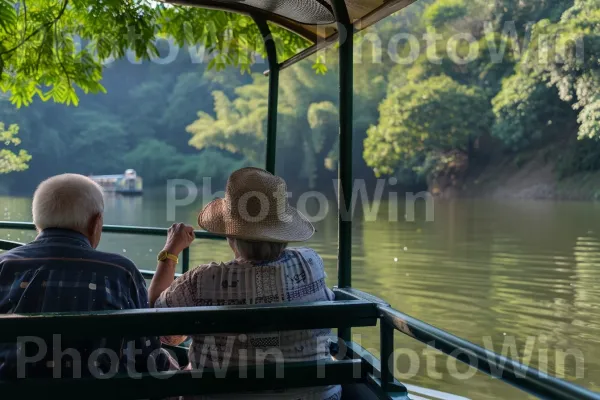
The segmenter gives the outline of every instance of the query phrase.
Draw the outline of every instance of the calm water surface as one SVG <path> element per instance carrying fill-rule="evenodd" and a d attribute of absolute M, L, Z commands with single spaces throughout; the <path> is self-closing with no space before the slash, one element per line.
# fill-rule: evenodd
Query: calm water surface
<path fill-rule="evenodd" d="M 531 366 L 545 366 L 552 373 L 564 373 L 565 378 L 600 392 L 600 204 L 580 202 L 561 203 L 537 201 L 510 202 L 502 201 L 458 200 L 435 202 L 433 222 L 426 222 L 423 210 L 418 210 L 416 222 L 388 221 L 388 205 L 383 203 L 377 221 L 367 222 L 359 215 L 354 226 L 353 269 L 353 285 L 386 299 L 397 309 L 479 344 L 490 343 L 498 353 L 514 339 L 521 360 L 529 343 Z M 517 390 L 478 373 L 474 375 L 462 365 L 448 364 L 448 357 L 425 351 L 425 346 L 397 332 L 395 344 L 401 350 L 396 373 L 403 381 L 476 399 L 523 399 L 528 398 Z M 164 196 L 146 195 L 138 198 L 112 197 L 107 198 L 106 223 L 145 226 L 168 226 Z M 101 249 L 120 253 L 134 260 L 140 268 L 155 269 L 155 254 L 165 242 L 160 238 L 105 234 Z M 336 283 L 337 217 L 332 213 L 327 219 L 317 224 L 317 234 L 308 244 L 318 250 L 325 260 L 331 286 Z M 190 258 L 193 264 L 228 260 L 231 254 L 224 242 L 195 241 Z M 29 198 L 0 197 L 2 219 L 27 221 L 31 219 Z M 352 332 L 365 348 L 378 348 L 378 330 L 360 329 Z M 29 242 L 34 235 L 30 231 L 0 231 L 0 238 Z M 194 224 L 200 204 L 178 210 L 177 219 Z"/>

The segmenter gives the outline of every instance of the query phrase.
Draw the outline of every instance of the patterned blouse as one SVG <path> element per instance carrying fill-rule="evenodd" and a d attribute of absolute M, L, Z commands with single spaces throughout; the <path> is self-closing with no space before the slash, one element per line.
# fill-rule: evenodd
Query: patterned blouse
<path fill-rule="evenodd" d="M 156 302 L 154 307 L 177 307 L 241 305 L 294 302 L 308 302 L 334 300 L 334 293 L 326 286 L 323 259 L 311 248 L 285 249 L 279 259 L 266 263 L 253 263 L 237 260 L 224 263 L 214 263 L 199 266 L 176 279 L 170 287 L 162 293 Z M 330 358 L 329 346 L 331 335 L 331 329 L 322 329 L 242 334 L 193 335 L 189 353 L 191 368 L 198 369 L 257 364 L 263 360 L 282 360 L 286 362 L 306 361 Z M 306 388 L 275 393 L 262 393 L 257 397 L 236 395 L 235 399 L 248 398 L 269 398 L 303 400 L 324 399 L 333 400 L 341 398 L 341 388 L 337 386 L 316 388 Z M 163 337 L 163 343 L 176 345 L 184 341 L 185 337 Z M 206 398 L 214 399 L 228 398 L 225 396 L 211 396 Z"/>

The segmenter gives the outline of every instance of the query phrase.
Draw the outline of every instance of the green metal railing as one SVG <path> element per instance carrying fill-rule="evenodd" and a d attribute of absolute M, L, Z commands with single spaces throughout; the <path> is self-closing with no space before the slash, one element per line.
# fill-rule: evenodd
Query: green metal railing
<path fill-rule="evenodd" d="M 111 225 L 103 225 L 103 232 L 109 233 L 126 234 L 132 234 L 152 236 L 161 236 L 166 238 L 168 230 L 168 228 L 148 227 L 125 226 Z M 36 229 L 34 223 L 26 222 L 0 221 L 0 229 L 18 229 L 31 231 Z M 220 240 L 225 240 L 224 237 L 204 231 L 195 231 L 195 236 L 197 239 Z M 189 254 L 189 247 L 182 252 L 182 268 L 181 273 L 188 272 L 190 259 Z M 23 244 L 18 242 L 4 240 L 0 240 L 0 250 L 9 250 Z M 153 277 L 153 272 L 145 270 L 140 270 L 146 279 Z"/>
<path fill-rule="evenodd" d="M 374 362 L 374 369 L 379 372 L 381 387 L 385 390 L 391 391 L 397 384 L 393 376 L 395 368 L 394 351 L 394 332 L 398 331 L 440 351 L 478 370 L 539 398 L 557 400 L 600 400 L 600 394 L 591 391 L 582 387 L 551 376 L 546 373 L 493 352 L 391 308 L 386 302 L 360 290 L 348 288 L 335 288 L 336 300 L 363 300 L 370 301 L 377 305 L 380 319 L 380 347 L 381 359 L 388 362 Z M 369 356 L 370 360 L 377 360 L 371 354 L 365 354 L 365 350 L 351 343 L 349 348 L 363 359 Z"/>

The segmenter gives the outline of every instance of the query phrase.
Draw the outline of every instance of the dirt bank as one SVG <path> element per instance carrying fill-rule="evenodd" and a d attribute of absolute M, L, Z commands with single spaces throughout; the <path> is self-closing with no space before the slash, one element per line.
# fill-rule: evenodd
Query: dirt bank
<path fill-rule="evenodd" d="M 468 197 L 508 199 L 544 199 L 567 200 L 600 200 L 600 171 L 578 173 L 564 178 L 560 178 L 556 167 L 557 155 L 562 149 L 557 145 L 528 153 L 520 153 L 516 155 L 499 155 L 491 156 L 488 162 L 472 165 L 468 170 L 459 187 L 448 188 L 443 191 L 442 195 L 446 197 Z"/>

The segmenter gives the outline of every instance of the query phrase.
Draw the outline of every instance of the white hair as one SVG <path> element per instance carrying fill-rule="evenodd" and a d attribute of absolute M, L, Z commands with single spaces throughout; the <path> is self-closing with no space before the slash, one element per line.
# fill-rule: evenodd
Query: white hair
<path fill-rule="evenodd" d="M 271 261 L 276 259 L 280 256 L 287 246 L 287 243 L 272 242 L 264 241 L 250 241 L 237 238 L 228 238 L 230 244 L 235 251 L 237 251 L 239 257 L 247 261 Z"/>
<path fill-rule="evenodd" d="M 33 221 L 39 231 L 48 228 L 56 228 L 71 229 L 83 232 L 88 230 L 91 218 L 104 212 L 104 202 L 102 189 L 99 185 L 87 177 L 76 174 L 62 174 L 50 178 L 42 182 L 35 191 L 32 207 Z"/>

